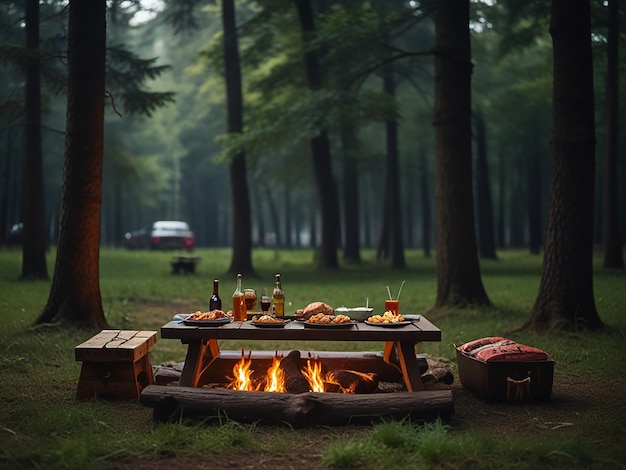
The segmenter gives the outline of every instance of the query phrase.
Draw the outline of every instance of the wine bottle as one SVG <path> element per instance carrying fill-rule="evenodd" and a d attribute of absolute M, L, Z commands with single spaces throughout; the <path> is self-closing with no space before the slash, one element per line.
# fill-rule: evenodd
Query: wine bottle
<path fill-rule="evenodd" d="M 272 300 L 274 307 L 274 315 L 277 317 L 284 317 L 284 312 L 285 294 L 282 288 L 281 283 L 280 274 L 275 274 L 275 286 L 272 295 Z"/>
<path fill-rule="evenodd" d="M 235 290 L 232 296 L 233 308 L 233 317 L 235 321 L 243 321 L 247 320 L 247 313 L 244 293 L 242 287 L 242 274 L 237 274 L 237 285 Z"/>
<path fill-rule="evenodd" d="M 219 279 L 214 279 L 213 282 L 213 292 L 210 298 L 209 305 L 209 311 L 216 310 L 222 310 L 222 302 L 218 292 L 219 288 Z"/>

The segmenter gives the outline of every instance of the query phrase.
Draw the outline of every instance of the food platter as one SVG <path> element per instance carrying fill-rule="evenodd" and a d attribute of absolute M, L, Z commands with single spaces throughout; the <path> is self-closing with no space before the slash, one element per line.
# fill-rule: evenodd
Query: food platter
<path fill-rule="evenodd" d="M 190 326 L 211 327 L 218 327 L 224 325 L 233 321 L 233 317 L 227 317 L 225 318 L 220 318 L 213 320 L 198 320 L 184 319 L 183 322 L 186 325 Z"/>
<path fill-rule="evenodd" d="M 363 322 L 368 325 L 373 326 L 387 328 L 396 328 L 408 325 L 412 323 L 411 321 L 407 320 L 399 322 L 391 322 L 387 323 L 377 322 L 371 322 L 367 320 Z"/>
<path fill-rule="evenodd" d="M 261 328 L 284 328 L 286 321 L 277 321 L 269 322 L 255 321 L 251 321 L 251 324 L 256 327 Z"/>
<path fill-rule="evenodd" d="M 341 329 L 345 329 L 350 328 L 355 325 L 354 321 L 339 323 L 318 323 L 306 321 L 304 324 L 305 328 L 320 328 Z"/>

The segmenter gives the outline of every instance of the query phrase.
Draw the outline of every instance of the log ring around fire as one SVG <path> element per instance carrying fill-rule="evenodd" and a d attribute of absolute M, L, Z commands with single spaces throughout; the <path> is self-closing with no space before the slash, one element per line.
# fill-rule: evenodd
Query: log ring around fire
<path fill-rule="evenodd" d="M 143 405 L 154 409 L 153 416 L 155 421 L 174 421 L 183 417 L 220 418 L 225 416 L 238 422 L 272 424 L 287 424 L 295 428 L 323 425 L 367 424 L 380 419 L 402 419 L 408 417 L 414 422 L 431 421 L 439 418 L 445 421 L 455 412 L 452 390 L 439 390 L 412 392 L 401 392 L 374 394 L 333 394 L 309 392 L 295 395 L 291 394 L 263 392 L 248 392 L 233 390 L 150 385 L 143 390 L 140 401 Z"/>

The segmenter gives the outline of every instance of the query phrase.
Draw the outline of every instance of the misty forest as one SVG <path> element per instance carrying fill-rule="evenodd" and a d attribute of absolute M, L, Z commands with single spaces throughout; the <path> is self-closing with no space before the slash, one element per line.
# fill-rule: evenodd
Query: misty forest
<path fill-rule="evenodd" d="M 303 0 L 213 1 L 192 0 L 172 2 L 133 0 L 101 2 L 86 8 L 64 1 L 1 1 L 0 85 L 0 243 L 9 244 L 11 228 L 23 222 L 23 277 L 47 278 L 43 250 L 59 244 L 59 255 L 85 243 L 84 261 L 100 246 L 122 247 L 125 233 L 157 220 L 187 220 L 200 247 L 233 247 L 232 271 L 254 272 L 249 252 L 256 247 L 316 247 L 318 268 L 338 268 L 338 259 L 359 264 L 361 248 L 375 249 L 377 260 L 402 270 L 406 248 L 437 252 L 440 277 L 438 303 L 489 303 L 480 283 L 476 257 L 497 259 L 498 249 L 521 248 L 538 255 L 548 246 L 556 247 L 546 262 L 556 265 L 571 253 L 583 254 L 582 266 L 570 266 L 584 285 L 591 245 L 603 250 L 605 267 L 623 269 L 622 246 L 626 231 L 626 207 L 623 111 L 624 15 L 616 1 L 580 2 L 582 8 L 558 8 L 558 2 L 471 1 L 345 2 Z M 103 99 L 101 132 L 96 100 Z"/>

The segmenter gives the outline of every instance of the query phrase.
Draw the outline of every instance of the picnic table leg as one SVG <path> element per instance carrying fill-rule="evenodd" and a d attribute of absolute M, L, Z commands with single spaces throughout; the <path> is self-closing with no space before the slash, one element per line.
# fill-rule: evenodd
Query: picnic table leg
<path fill-rule="evenodd" d="M 424 386 L 422 381 L 418 362 L 415 353 L 414 344 L 399 342 L 396 346 L 399 360 L 406 386 L 409 392 L 424 390 Z"/>
<path fill-rule="evenodd" d="M 202 355 L 203 347 L 202 340 L 198 340 L 192 341 L 188 344 L 187 352 L 183 368 L 179 382 L 179 386 L 193 387 L 195 377 L 200 366 L 200 362 Z"/>
<path fill-rule="evenodd" d="M 424 389 L 419 368 L 419 363 L 415 354 L 414 346 L 412 343 L 392 342 L 385 342 L 384 357 L 385 362 L 393 365 L 399 369 L 402 373 L 404 381 L 408 391 L 416 391 Z"/>
<path fill-rule="evenodd" d="M 179 382 L 179 386 L 193 387 L 197 387 L 199 377 L 203 369 L 215 358 L 219 356 L 219 347 L 215 339 L 203 340 L 192 341 L 189 343 L 184 365 Z"/>

